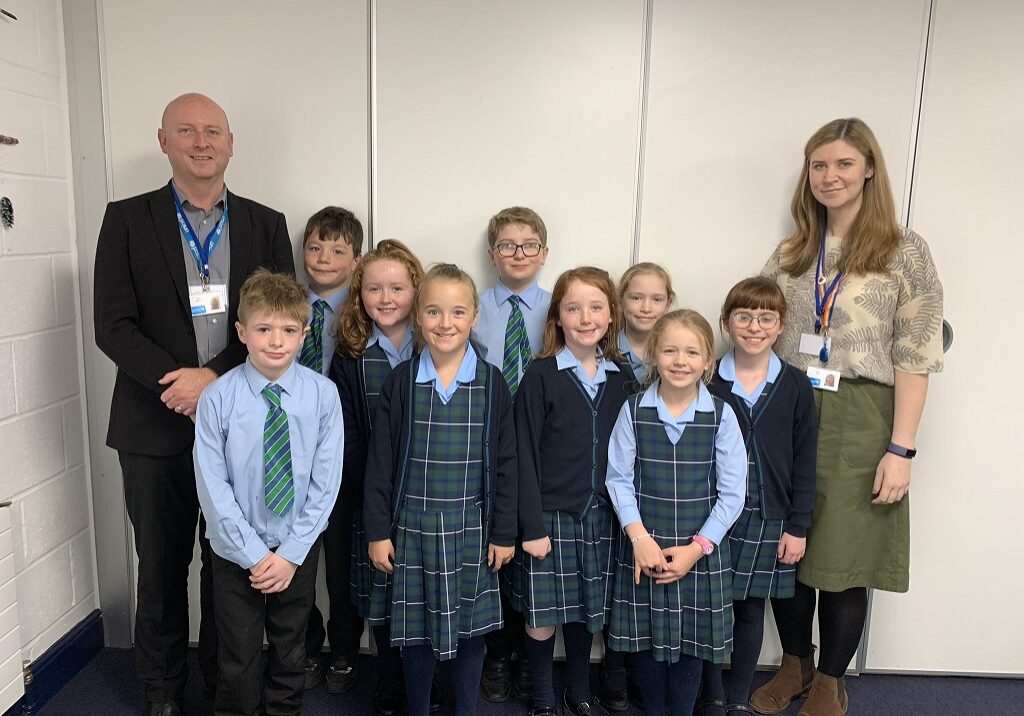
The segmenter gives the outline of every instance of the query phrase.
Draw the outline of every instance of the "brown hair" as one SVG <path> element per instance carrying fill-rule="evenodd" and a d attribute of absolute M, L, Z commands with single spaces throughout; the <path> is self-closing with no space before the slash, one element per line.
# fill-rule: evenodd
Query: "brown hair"
<path fill-rule="evenodd" d="M 608 301 L 611 322 L 606 333 L 599 342 L 597 347 L 605 358 L 616 361 L 624 360 L 618 349 L 618 334 L 621 329 L 622 321 L 618 298 L 613 281 L 608 273 L 602 269 L 589 266 L 582 266 L 563 272 L 555 283 L 543 333 L 543 348 L 537 357 L 542 358 L 552 357 L 558 354 L 565 345 L 565 336 L 562 327 L 558 325 L 560 304 L 573 281 L 579 281 L 597 288 L 604 293 Z"/>
<path fill-rule="evenodd" d="M 713 329 L 707 320 L 698 312 L 690 309 L 677 309 L 664 315 L 655 323 L 647 340 L 646 347 L 646 354 L 649 358 L 645 385 L 650 385 L 659 377 L 656 364 L 657 346 L 660 339 L 665 330 L 671 325 L 678 325 L 689 329 L 698 337 L 704 357 L 709 365 L 705 370 L 702 379 L 705 384 L 709 384 L 713 378 L 715 370 Z"/>
<path fill-rule="evenodd" d="M 732 287 L 726 297 L 721 310 L 720 321 L 724 327 L 727 323 L 733 311 L 746 308 L 774 311 L 779 314 L 780 322 L 785 323 L 787 308 L 787 303 L 783 291 L 774 280 L 761 276 L 757 276 L 743 279 Z"/>
<path fill-rule="evenodd" d="M 780 256 L 781 268 L 792 275 L 801 275 L 816 261 L 827 216 L 825 208 L 812 196 L 809 179 L 809 165 L 811 154 L 820 147 L 838 140 L 845 141 L 865 157 L 867 168 L 873 169 L 873 175 L 865 180 L 861 207 L 848 233 L 843 239 L 838 270 L 852 274 L 861 274 L 884 271 L 893 256 L 901 237 L 901 230 L 897 220 L 891 187 L 881 149 L 871 129 L 859 118 L 835 119 L 814 133 L 805 146 L 803 165 L 791 204 L 791 211 L 796 227 L 793 233 L 782 242 Z"/>
<path fill-rule="evenodd" d="M 658 264 L 651 262 L 640 262 L 631 266 L 624 272 L 619 281 L 617 291 L 620 301 L 623 300 L 628 289 L 629 285 L 633 278 L 641 275 L 650 274 L 659 277 L 663 282 L 665 286 L 667 295 L 667 303 L 670 305 L 676 300 L 676 295 L 673 289 L 670 275 L 663 267 Z"/>
<path fill-rule="evenodd" d="M 380 242 L 362 258 L 353 271 L 349 293 L 337 318 L 337 333 L 339 337 L 336 348 L 338 354 L 346 357 L 357 358 L 362 356 L 372 332 L 373 323 L 366 311 L 362 301 L 361 292 L 365 270 L 376 261 L 391 260 L 404 266 L 408 272 L 411 279 L 414 297 L 424 274 L 422 265 L 416 256 L 400 241 L 393 239 L 387 239 Z"/>
<path fill-rule="evenodd" d="M 313 214 L 308 220 L 304 231 L 302 246 L 305 247 L 311 235 L 315 232 L 321 241 L 336 241 L 343 240 L 352 247 L 353 255 L 358 258 L 361 254 L 363 243 L 363 231 L 362 224 L 351 211 L 340 207 L 332 206 L 327 206 Z"/>
<path fill-rule="evenodd" d="M 273 273 L 264 268 L 259 268 L 246 279 L 241 288 L 238 309 L 238 320 L 244 325 L 253 313 L 265 312 L 296 321 L 303 326 L 307 324 L 310 313 L 309 304 L 304 290 L 292 275 Z"/>
<path fill-rule="evenodd" d="M 524 224 L 536 233 L 543 247 L 547 247 L 547 232 L 545 224 L 539 215 L 531 209 L 517 206 L 503 209 L 493 216 L 489 221 L 487 229 L 488 245 L 491 249 L 495 246 L 498 234 L 502 228 L 510 224 Z"/>

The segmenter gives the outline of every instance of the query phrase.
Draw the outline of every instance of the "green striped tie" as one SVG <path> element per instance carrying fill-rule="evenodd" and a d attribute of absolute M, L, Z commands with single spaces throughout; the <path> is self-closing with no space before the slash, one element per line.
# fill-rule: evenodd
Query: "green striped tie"
<path fill-rule="evenodd" d="M 312 304 L 313 312 L 310 329 L 307 334 L 299 356 L 299 363 L 319 373 L 323 373 L 323 331 L 325 319 L 325 313 L 328 306 L 327 302 L 320 299 Z"/>
<path fill-rule="evenodd" d="M 281 406 L 281 386 L 271 382 L 260 392 L 271 405 L 265 421 L 263 446 L 264 454 L 264 473 L 265 501 L 268 508 L 280 517 L 292 506 L 295 497 L 291 451 L 287 415 Z"/>
<path fill-rule="evenodd" d="M 522 300 L 520 296 L 513 294 L 508 299 L 511 309 L 506 328 L 502 371 L 512 395 L 516 393 L 519 385 L 520 375 L 520 363 L 524 372 L 530 363 L 532 355 L 527 334 L 523 315 L 519 305 Z"/>

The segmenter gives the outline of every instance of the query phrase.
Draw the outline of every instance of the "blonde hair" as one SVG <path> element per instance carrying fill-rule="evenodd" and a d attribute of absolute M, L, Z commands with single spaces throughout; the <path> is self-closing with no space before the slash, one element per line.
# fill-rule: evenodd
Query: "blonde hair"
<path fill-rule="evenodd" d="M 430 283 L 439 282 L 460 283 L 468 287 L 472 296 L 474 312 L 479 311 L 479 297 L 475 283 L 471 276 L 465 271 L 453 263 L 436 263 L 431 265 L 419 285 L 413 308 L 413 320 L 416 331 L 416 344 L 422 348 L 424 343 L 420 328 L 418 316 L 421 300 L 426 288 Z"/>
<path fill-rule="evenodd" d="M 670 325 L 682 326 L 692 331 L 700 341 L 703 358 L 708 364 L 702 376 L 703 383 L 709 384 L 714 376 L 715 368 L 713 347 L 714 343 L 713 329 L 708 321 L 698 312 L 690 309 L 677 309 L 664 315 L 655 323 L 647 340 L 646 347 L 646 355 L 650 356 L 644 385 L 650 385 L 659 377 L 656 364 L 657 346 L 662 335 Z"/>
<path fill-rule="evenodd" d="M 873 176 L 866 178 L 863 188 L 861 207 L 842 243 L 841 255 L 837 267 L 839 271 L 856 274 L 885 271 L 895 252 L 902 234 L 897 218 L 890 183 L 881 149 L 871 129 L 859 118 L 835 119 L 816 131 L 805 145 L 803 165 L 791 204 L 791 211 L 796 227 L 793 233 L 782 242 L 780 256 L 781 269 L 792 275 L 804 274 L 816 260 L 827 219 L 826 209 L 814 198 L 809 181 L 809 166 L 811 154 L 822 146 L 838 140 L 846 142 L 865 157 L 867 169 L 873 169 Z"/>
<path fill-rule="evenodd" d="M 304 327 L 308 322 L 310 313 L 309 304 L 304 290 L 292 275 L 275 273 L 260 267 L 246 279 L 241 288 L 237 315 L 240 323 L 245 324 L 253 313 L 264 312 L 295 321 Z"/>
<path fill-rule="evenodd" d="M 598 348 L 604 358 L 616 361 L 624 360 L 618 349 L 618 334 L 621 329 L 622 321 L 618 298 L 613 281 L 608 273 L 602 269 L 589 266 L 582 266 L 563 272 L 555 283 L 543 333 L 543 348 L 537 357 L 542 358 L 552 357 L 558 354 L 565 345 L 565 336 L 562 327 L 558 325 L 560 304 L 572 283 L 578 281 L 596 287 L 604 293 L 608 302 L 611 321 L 607 331 L 598 343 Z"/>
<path fill-rule="evenodd" d="M 672 287 L 671 277 L 667 271 L 658 264 L 651 262 L 640 262 L 629 267 L 622 275 L 619 281 L 617 291 L 620 302 L 624 299 L 630 283 L 637 276 L 650 274 L 656 276 L 661 279 L 665 286 L 667 297 L 667 302 L 669 306 L 675 301 L 676 295 Z"/>
<path fill-rule="evenodd" d="M 337 319 L 337 340 L 336 352 L 345 357 L 357 358 L 363 355 L 368 341 L 372 333 L 373 323 L 362 302 L 361 291 L 366 269 L 375 262 L 386 260 L 394 261 L 405 267 L 411 279 L 414 297 L 424 274 L 421 263 L 405 244 L 395 239 L 387 239 L 382 241 L 362 258 L 353 271 L 349 293 Z"/>

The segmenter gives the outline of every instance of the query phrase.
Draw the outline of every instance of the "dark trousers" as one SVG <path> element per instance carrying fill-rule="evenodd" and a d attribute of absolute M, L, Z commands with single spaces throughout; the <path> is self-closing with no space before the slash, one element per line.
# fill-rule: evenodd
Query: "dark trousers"
<path fill-rule="evenodd" d="M 150 702 L 180 701 L 187 678 L 186 654 L 189 632 L 187 581 L 195 544 L 197 519 L 199 523 L 202 562 L 200 588 L 201 617 L 199 639 L 199 661 L 206 687 L 212 691 L 216 683 L 217 637 L 212 597 L 211 550 L 200 513 L 191 450 L 174 456 L 153 456 L 119 452 L 127 510 L 134 529 L 135 545 L 139 559 L 134 643 L 137 672 Z"/>
<path fill-rule="evenodd" d="M 525 658 L 524 640 L 525 636 L 525 617 L 513 608 L 506 595 L 506 585 L 502 582 L 501 598 L 502 614 L 504 622 L 502 628 L 489 632 L 485 635 L 486 649 L 486 657 L 488 661 L 504 659 L 509 659 L 515 654 Z"/>
<path fill-rule="evenodd" d="M 329 637 L 332 660 L 341 657 L 352 660 L 357 656 L 364 627 L 364 622 L 351 601 L 351 560 L 353 513 L 354 498 L 343 487 L 330 516 L 328 525 L 322 537 L 324 554 L 326 584 L 329 598 L 329 617 L 325 631 L 322 612 L 313 603 L 305 636 L 305 650 L 308 657 L 319 655 L 325 643 L 325 637 Z"/>
<path fill-rule="evenodd" d="M 311 605 L 315 597 L 316 577 L 320 549 L 318 541 L 310 550 L 303 564 L 298 567 L 290 584 L 283 592 L 265 595 L 250 585 L 250 571 L 213 554 L 214 599 L 219 633 L 218 676 L 215 711 L 218 716 L 250 716 L 261 712 L 269 716 L 297 715 L 301 713 L 304 684 L 304 637 Z M 268 646 L 265 673 L 261 671 L 261 657 L 265 629 Z"/>

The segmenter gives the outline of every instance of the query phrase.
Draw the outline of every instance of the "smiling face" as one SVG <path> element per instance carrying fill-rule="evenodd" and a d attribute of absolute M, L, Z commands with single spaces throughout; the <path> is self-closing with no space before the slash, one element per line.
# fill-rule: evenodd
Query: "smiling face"
<path fill-rule="evenodd" d="M 830 212 L 857 212 L 861 206 L 865 181 L 873 176 L 874 168 L 868 166 L 865 156 L 849 143 L 840 139 L 821 146 L 812 152 L 808 162 L 808 181 L 813 197 Z"/>
<path fill-rule="evenodd" d="M 674 322 L 665 327 L 658 338 L 655 349 L 654 362 L 662 383 L 662 390 L 667 389 L 683 395 L 689 395 L 697 390 L 697 384 L 711 364 L 713 358 L 707 352 L 698 334 L 686 325 Z"/>
<path fill-rule="evenodd" d="M 368 316 L 383 332 L 388 333 L 390 329 L 405 330 L 411 320 L 411 311 L 415 296 L 412 279 L 406 266 L 398 261 L 390 259 L 380 259 L 373 261 L 362 269 L 363 273 L 360 295 L 363 306 Z"/>
<path fill-rule="evenodd" d="M 353 255 L 353 248 L 347 241 L 340 237 L 335 240 L 322 240 L 315 230 L 307 239 L 304 246 L 304 267 L 312 290 L 322 298 L 332 295 L 346 285 L 352 268 L 358 263 L 359 259 Z"/>
<path fill-rule="evenodd" d="M 158 131 L 158 139 L 161 149 L 168 157 L 176 183 L 188 186 L 197 183 L 222 182 L 227 165 L 233 154 L 233 136 L 230 131 L 225 113 L 215 102 L 202 95 L 190 94 L 178 98 L 170 103 L 165 110 L 161 127 Z"/>
<path fill-rule="evenodd" d="M 778 312 L 769 310 L 748 308 L 737 308 L 731 312 L 726 325 L 727 332 L 734 345 L 737 352 L 753 358 L 760 356 L 772 348 L 784 328 Z M 762 326 L 761 322 L 773 324 L 767 327 Z"/>
<path fill-rule="evenodd" d="M 543 244 L 537 232 L 528 225 L 521 223 L 510 223 L 499 229 L 494 245 L 487 250 L 491 263 L 497 268 L 501 280 L 506 286 L 514 291 L 519 291 L 529 286 L 535 279 L 540 269 L 546 261 L 548 250 Z M 533 256 L 526 256 L 525 250 L 538 251 L 539 245 L 539 252 Z M 500 255 L 513 250 L 514 254 L 510 256 Z"/>
<path fill-rule="evenodd" d="M 642 273 L 633 277 L 623 293 L 622 302 L 622 309 L 627 328 L 640 336 L 646 336 L 657 320 L 667 311 L 669 304 L 668 290 L 663 279 L 658 275 L 651 273 Z"/>
<path fill-rule="evenodd" d="M 580 280 L 572 280 L 558 305 L 558 325 L 562 328 L 566 345 L 577 358 L 592 355 L 596 352 L 598 344 L 608 331 L 612 318 L 608 297 L 600 288 Z"/>
<path fill-rule="evenodd" d="M 421 284 L 416 320 L 424 341 L 436 364 L 445 358 L 461 355 L 464 351 L 472 329 L 476 324 L 477 314 L 472 287 L 461 281 L 434 279 Z"/>
<path fill-rule="evenodd" d="M 251 363 L 263 376 L 273 381 L 279 379 L 291 364 L 301 348 L 307 329 L 302 323 L 278 313 L 266 311 L 256 311 L 249 315 L 244 323 L 236 322 L 236 328 L 241 342 L 247 346 Z"/>

